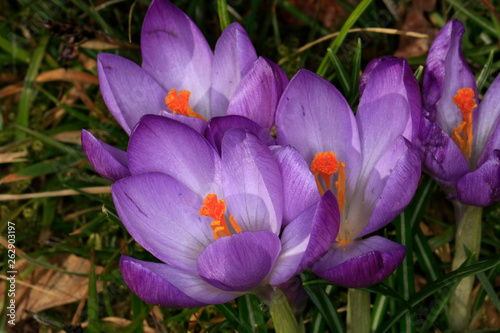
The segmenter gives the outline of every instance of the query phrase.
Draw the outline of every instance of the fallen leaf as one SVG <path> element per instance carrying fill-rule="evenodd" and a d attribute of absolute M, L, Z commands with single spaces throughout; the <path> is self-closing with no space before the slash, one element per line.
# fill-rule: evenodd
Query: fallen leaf
<path fill-rule="evenodd" d="M 43 310 L 75 302 L 86 296 L 88 292 L 88 278 L 69 274 L 48 268 L 38 267 L 22 281 L 19 277 L 19 273 L 27 269 L 31 265 L 27 260 L 21 259 L 16 261 L 16 287 L 15 291 L 16 309 L 16 320 L 22 320 L 29 316 L 26 311 L 37 313 Z M 49 263 L 62 269 L 68 272 L 89 274 L 90 270 L 90 261 L 86 259 L 71 254 L 69 255 L 58 255 L 51 258 Z M 0 285 L 0 299 L 5 298 L 5 280 Z M 104 268 L 96 265 L 96 273 L 99 274 L 103 272 Z M 98 281 L 97 284 L 98 291 L 103 290 L 102 282 Z"/>
<path fill-rule="evenodd" d="M 5 163 L 13 163 L 27 161 L 27 159 L 21 157 L 25 157 L 27 155 L 27 151 L 22 151 L 20 152 L 4 153 L 0 153 L 0 164 Z"/>

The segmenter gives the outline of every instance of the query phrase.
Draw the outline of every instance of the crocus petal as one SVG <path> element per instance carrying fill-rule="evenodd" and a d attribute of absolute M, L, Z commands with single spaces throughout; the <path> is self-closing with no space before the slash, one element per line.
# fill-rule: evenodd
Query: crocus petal
<path fill-rule="evenodd" d="M 489 158 L 481 167 L 474 171 L 463 176 L 457 183 L 457 192 L 459 201 L 467 205 L 482 206 L 487 206 L 500 199 L 500 150 L 494 150 Z"/>
<path fill-rule="evenodd" d="M 331 191 L 327 191 L 321 198 L 318 204 L 312 206 L 307 209 L 295 219 L 285 228 L 281 237 L 282 249 L 271 274 L 270 281 L 271 285 L 277 285 L 285 282 L 293 276 L 298 274 L 306 269 L 324 255 L 334 242 L 338 232 L 340 223 L 340 216 L 337 201 Z"/>
<path fill-rule="evenodd" d="M 431 46 L 427 59 L 422 88 L 423 102 L 424 107 L 429 113 L 430 120 L 436 122 L 439 127 L 445 130 L 448 135 L 452 134 L 454 129 L 462 123 L 462 115 L 459 109 L 453 102 L 453 98 L 461 88 L 473 88 L 476 98 L 476 104 L 478 104 L 478 96 L 475 79 L 467 64 L 464 56 L 461 50 L 464 28 L 462 23 L 455 19 L 446 24 L 440 31 Z M 476 120 L 476 115 L 474 115 L 473 124 Z"/>
<path fill-rule="evenodd" d="M 127 152 L 121 150 L 107 144 L 96 138 L 89 132 L 85 130 L 82 130 L 81 138 L 82 144 L 82 148 L 90 163 L 99 174 L 104 177 L 113 181 L 116 181 L 122 178 L 129 176 L 130 174 L 127 163 Z"/>
<path fill-rule="evenodd" d="M 217 288 L 228 291 L 247 291 L 260 284 L 271 270 L 281 249 L 280 240 L 276 235 L 268 231 L 263 230 L 255 232 L 243 232 L 227 237 L 220 238 L 208 246 L 199 257 L 198 262 L 198 272 L 201 278 Z"/>
<path fill-rule="evenodd" d="M 313 272 L 324 279 L 344 287 L 355 288 L 366 287 L 381 282 L 391 274 L 397 268 L 404 258 L 406 251 L 406 247 L 378 236 L 375 236 L 348 244 L 344 247 L 334 247 L 318 262 L 312 268 Z"/>
<path fill-rule="evenodd" d="M 190 117 L 179 114 L 175 114 L 170 112 L 164 111 L 162 111 L 159 115 L 178 121 L 190 127 L 203 136 L 207 127 L 207 122 L 199 118 L 194 117 Z"/>
<path fill-rule="evenodd" d="M 283 219 L 282 226 L 286 226 L 307 208 L 316 203 L 320 199 L 320 195 L 314 177 L 305 161 L 298 151 L 289 146 L 285 147 L 280 146 L 276 146 L 271 148 L 280 168 L 283 182 Z"/>
<path fill-rule="evenodd" d="M 204 281 L 199 277 L 188 273 L 176 268 L 165 264 L 141 261 L 122 254 L 120 262 L 120 269 L 127 286 L 138 296 L 143 300 L 151 304 L 168 307 L 196 307 L 211 304 L 218 304 L 227 302 L 241 295 L 240 293 L 229 292 L 223 291 L 212 286 Z"/>
<path fill-rule="evenodd" d="M 143 67 L 167 92 L 173 89 L 191 91 L 189 105 L 206 119 L 210 118 L 210 91 L 213 54 L 204 37 L 195 24 L 185 13 L 166 0 L 154 0 L 149 8 L 144 21 L 141 34 L 141 48 L 143 60 Z"/>
<path fill-rule="evenodd" d="M 370 61 L 365 68 L 360 78 L 359 89 L 360 98 L 362 96 L 367 82 L 369 80 L 371 72 L 381 63 L 387 60 L 391 59 L 395 59 L 395 57 L 393 56 L 381 56 L 383 57 L 376 58 Z"/>
<path fill-rule="evenodd" d="M 405 138 L 399 137 L 392 147 L 381 159 L 377 164 L 371 175 L 365 190 L 365 200 L 368 206 L 375 206 L 367 225 L 357 237 L 361 237 L 381 228 L 391 222 L 396 216 L 400 214 L 409 203 L 413 196 L 417 188 L 421 172 L 421 161 L 417 151 L 411 145 Z"/>
<path fill-rule="evenodd" d="M 276 144 L 275 139 L 265 130 L 255 122 L 247 118 L 241 116 L 229 115 L 229 116 L 210 118 L 205 134 L 206 139 L 220 152 L 222 139 L 228 130 L 238 128 L 244 128 L 254 135 L 266 145 L 270 146 Z"/>
<path fill-rule="evenodd" d="M 439 183 L 448 186 L 456 186 L 457 181 L 465 174 L 470 171 L 466 160 L 459 148 L 445 132 L 436 124 L 424 117 L 422 117 L 419 136 L 420 142 L 420 153 L 424 170 L 431 175 L 431 177 Z"/>
<path fill-rule="evenodd" d="M 414 92 L 409 93 L 409 89 L 405 89 L 408 79 L 408 74 L 412 75 L 409 66 L 401 59 L 391 59 L 380 63 L 371 73 L 357 111 L 356 116 L 363 155 L 363 174 L 359 177 L 365 180 L 382 155 L 390 148 L 398 136 L 402 135 L 411 141 L 413 134 L 413 126 L 410 103 L 414 100 Z M 413 87 L 418 89 L 418 85 Z"/>
<path fill-rule="evenodd" d="M 277 163 L 268 147 L 251 134 L 243 129 L 233 129 L 226 132 L 222 142 L 222 160 L 224 172 L 223 177 L 224 197 L 229 208 L 229 213 L 234 215 L 236 221 L 244 231 L 268 230 L 278 235 L 280 231 L 282 219 L 282 183 L 280 171 Z"/>
<path fill-rule="evenodd" d="M 251 41 L 243 27 L 236 22 L 229 25 L 222 33 L 216 44 L 214 53 L 212 75 L 212 98 L 211 102 L 212 117 L 225 115 L 232 96 L 241 80 L 248 72 L 257 59 L 257 55 Z"/>
<path fill-rule="evenodd" d="M 494 149 L 500 149 L 500 74 L 494 81 L 488 89 L 477 110 L 476 108 L 473 115 L 477 114 L 477 118 L 473 124 L 473 134 L 474 136 L 472 144 L 473 163 L 477 161 L 476 166 L 478 167 L 482 165 L 485 161 L 489 159 Z"/>
<path fill-rule="evenodd" d="M 128 164 L 132 174 L 139 174 L 149 172 L 160 172 L 171 175 L 203 198 L 209 193 L 220 193 L 220 158 L 212 146 L 192 128 L 174 120 L 160 116 L 145 115 L 141 120 L 131 136 L 128 149 Z"/>
<path fill-rule="evenodd" d="M 169 271 L 177 269 L 164 264 L 141 261 L 124 255 L 122 255 L 120 261 L 120 270 L 127 286 L 140 298 L 146 302 L 154 305 L 168 307 L 194 307 L 208 305 L 191 298 L 168 282 Z"/>
<path fill-rule="evenodd" d="M 361 166 L 360 147 L 357 125 L 351 109 L 342 94 L 330 83 L 321 77 L 307 70 L 300 70 L 292 79 L 284 92 L 277 109 L 276 125 L 278 142 L 281 145 L 290 145 L 298 150 L 309 166 L 317 153 L 333 151 L 339 162 L 345 162 L 346 168 L 346 198 L 354 190 Z"/>
<path fill-rule="evenodd" d="M 233 94 L 227 110 L 227 115 L 238 115 L 246 117 L 253 120 L 265 129 L 269 130 L 273 127 L 275 118 L 276 110 L 279 100 L 285 88 L 288 83 L 288 79 L 285 73 L 279 66 L 264 58 L 259 57 L 250 70 L 243 78 Z"/>
<path fill-rule="evenodd" d="M 100 53 L 98 56 L 97 68 L 98 70 L 101 93 L 106 104 L 116 120 L 129 135 L 134 127 L 142 116 L 146 114 L 157 114 L 166 109 L 165 98 L 167 94 L 163 88 L 145 71 L 141 67 L 129 60 L 116 55 L 104 53 Z"/>
<path fill-rule="evenodd" d="M 192 273 L 196 275 L 196 260 L 205 247 L 213 241 L 213 232 L 210 226 L 210 217 L 200 216 L 199 210 L 202 206 L 202 199 L 172 177 L 159 173 L 146 173 L 125 178 L 112 185 L 112 194 L 116 208 L 121 220 L 133 238 L 143 247 L 165 263 Z"/>

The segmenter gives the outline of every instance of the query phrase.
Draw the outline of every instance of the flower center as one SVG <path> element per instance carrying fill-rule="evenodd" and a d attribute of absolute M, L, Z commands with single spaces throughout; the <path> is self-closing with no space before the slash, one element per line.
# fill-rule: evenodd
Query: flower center
<path fill-rule="evenodd" d="M 462 88 L 457 91 L 457 95 L 453 96 L 453 101 L 461 111 L 463 120 L 461 124 L 454 129 L 452 137 L 453 139 L 464 155 L 466 157 L 471 157 L 472 143 L 473 135 L 472 133 L 473 111 L 477 106 L 474 98 L 475 94 L 472 88 Z"/>
<path fill-rule="evenodd" d="M 345 162 L 339 163 L 333 151 L 329 152 L 321 152 L 317 153 L 311 164 L 311 170 L 314 174 L 319 191 L 322 196 L 327 189 L 331 191 L 331 176 L 338 172 L 338 179 L 335 183 L 337 190 L 337 199 L 340 211 L 344 213 L 344 207 L 346 202 L 345 197 L 345 188 L 346 184 L 345 171 Z M 323 188 L 319 179 L 320 174 L 326 185 L 326 190 Z"/>
<path fill-rule="evenodd" d="M 224 214 L 226 210 L 225 200 L 221 199 L 219 202 L 216 194 L 209 193 L 203 201 L 203 205 L 199 211 L 200 216 L 208 216 L 214 219 L 214 220 L 210 225 L 214 232 L 213 234 L 216 241 L 219 237 L 231 236 L 231 232 L 225 220 Z M 232 227 L 237 234 L 242 231 L 241 227 L 238 224 L 234 219 L 233 215 L 229 215 L 229 219 Z"/>
<path fill-rule="evenodd" d="M 206 121 L 206 119 L 202 116 L 197 113 L 190 107 L 188 103 L 189 99 L 191 93 L 186 90 L 182 90 L 177 94 L 176 89 L 171 89 L 168 95 L 165 99 L 166 105 L 167 103 L 167 108 L 176 114 L 179 114 L 190 117 L 195 117 Z"/>

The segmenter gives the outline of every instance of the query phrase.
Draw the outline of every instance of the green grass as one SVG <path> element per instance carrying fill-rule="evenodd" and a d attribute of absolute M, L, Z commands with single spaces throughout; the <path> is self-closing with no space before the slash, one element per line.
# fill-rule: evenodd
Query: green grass
<path fill-rule="evenodd" d="M 119 260 L 122 253 L 144 260 L 156 260 L 132 240 L 116 214 L 108 188 L 111 183 L 97 175 L 87 161 L 79 143 L 71 140 L 73 132 L 88 128 L 109 144 L 126 149 L 128 137 L 107 110 L 97 84 L 59 80 L 37 80 L 38 76 L 58 68 L 66 68 L 97 76 L 96 57 L 99 52 L 115 53 L 140 63 L 140 29 L 150 1 L 19 0 L 3 3 L 0 19 L 0 159 L 24 154 L 24 161 L 8 160 L 0 165 L 0 236 L 5 240 L 8 220 L 16 224 L 17 265 L 27 265 L 17 276 L 19 283 L 33 284 L 50 294 L 52 287 L 29 279 L 33 272 L 58 272 L 73 278 L 85 279 L 84 296 L 63 306 L 55 306 L 17 318 L 16 329 L 30 328 L 43 332 L 62 329 L 66 325 L 88 325 L 88 332 L 145 332 L 144 322 L 151 329 L 161 332 L 209 331 L 216 332 L 253 331 L 247 323 L 253 323 L 257 332 L 274 331 L 268 308 L 253 296 L 245 296 L 227 304 L 191 309 L 154 307 L 137 298 L 125 285 L 119 270 Z M 500 311 L 498 276 L 500 272 L 500 203 L 484 209 L 482 246 L 479 262 L 468 262 L 458 271 L 450 272 L 454 240 L 454 219 L 452 206 L 443 193 L 429 177 L 424 176 L 416 196 L 400 219 L 405 221 L 404 225 L 392 223 L 378 233 L 405 244 L 413 250 L 399 271 L 382 284 L 369 288 L 373 313 L 371 327 L 375 332 L 426 331 L 445 331 L 449 326 L 446 313 L 447 301 L 459 280 L 465 276 L 478 275 L 475 284 L 478 295 L 473 304 L 472 317 L 487 308 Z M 338 1 L 339 14 L 333 31 L 328 29 L 318 13 L 310 15 L 289 1 L 173 1 L 196 22 L 213 48 L 223 26 L 238 20 L 249 33 L 258 53 L 276 62 L 282 60 L 284 69 L 290 78 L 302 67 L 315 71 L 331 81 L 347 98 L 355 111 L 359 98 L 357 90 L 360 73 L 371 59 L 377 56 L 395 54 L 400 36 L 369 32 L 350 33 L 351 28 L 400 28 L 404 17 L 395 18 L 381 1 L 363 0 L 356 9 L 346 1 Z M 477 77 L 480 94 L 484 94 L 500 70 L 499 31 L 500 5 L 493 11 L 481 2 L 448 1 L 439 1 L 434 10 L 428 14 L 430 30 L 436 32 L 448 20 L 457 17 L 465 24 L 464 50 L 467 61 Z M 346 289 L 317 280 L 309 271 L 301 275 L 311 300 L 305 305 L 302 321 L 306 332 L 345 332 Z M 88 260 L 90 271 L 66 270 L 57 259 L 72 255 Z M 85 48 L 83 43 L 88 39 L 100 41 L 115 48 L 107 50 Z M 338 36 L 298 52 L 301 47 L 330 33 L 341 31 Z M 46 19 L 61 24 L 75 22 L 72 26 L 49 30 L 43 26 Z M 425 53 L 408 59 L 414 70 L 425 63 Z M 62 54 L 71 50 L 70 38 L 77 42 L 73 58 L 62 58 Z M 488 321 L 476 321 L 473 329 L 489 331 Z M 2 306 L 0 332 L 7 327 L 6 307 Z M 6 275 L 8 258 L 4 254 L 1 268 Z M 74 194 L 51 197 L 47 194 L 60 191 Z M 80 190 L 89 187 L 99 188 L 90 194 Z M 404 1 L 400 5 L 407 11 L 411 3 Z M 3 292 L 3 305 L 10 300 Z"/>

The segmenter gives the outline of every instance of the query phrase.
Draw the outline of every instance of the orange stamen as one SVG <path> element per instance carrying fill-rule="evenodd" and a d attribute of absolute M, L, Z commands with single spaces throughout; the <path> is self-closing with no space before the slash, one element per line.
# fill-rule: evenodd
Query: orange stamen
<path fill-rule="evenodd" d="M 338 169 L 339 169 L 338 174 L 338 179 L 335 183 L 335 185 L 337 189 L 337 197 L 339 208 L 342 213 L 344 212 L 344 207 L 346 202 L 345 197 L 345 188 L 346 184 L 345 169 L 345 162 L 341 162 Z"/>
<path fill-rule="evenodd" d="M 203 201 L 203 205 L 199 211 L 199 214 L 203 216 L 208 216 L 214 219 L 214 220 L 210 225 L 214 232 L 213 234 L 215 239 L 222 237 L 231 236 L 230 230 L 225 220 L 224 214 L 226 210 L 225 200 L 223 198 L 219 201 L 216 194 L 209 193 Z M 242 231 L 241 227 L 238 224 L 234 219 L 233 215 L 230 215 L 229 219 L 232 226 L 236 233 L 238 233 Z"/>
<path fill-rule="evenodd" d="M 204 117 L 203 117 L 197 113 L 190 107 L 188 103 L 189 99 L 191 93 L 186 90 L 182 90 L 177 94 L 175 89 L 171 89 L 168 95 L 165 99 L 166 105 L 167 103 L 167 108 L 176 114 L 179 114 L 190 117 L 195 117 L 206 121 Z"/>
<path fill-rule="evenodd" d="M 473 134 L 472 133 L 473 123 L 472 125 L 473 117 L 473 111 L 477 106 L 474 98 L 475 94 L 472 88 L 462 88 L 457 91 L 457 95 L 453 97 L 453 101 L 461 111 L 463 120 L 461 124 L 454 129 L 452 137 L 455 142 L 460 148 L 465 157 L 471 157 L 472 145 Z M 462 132 L 462 135 L 459 133 Z"/>

